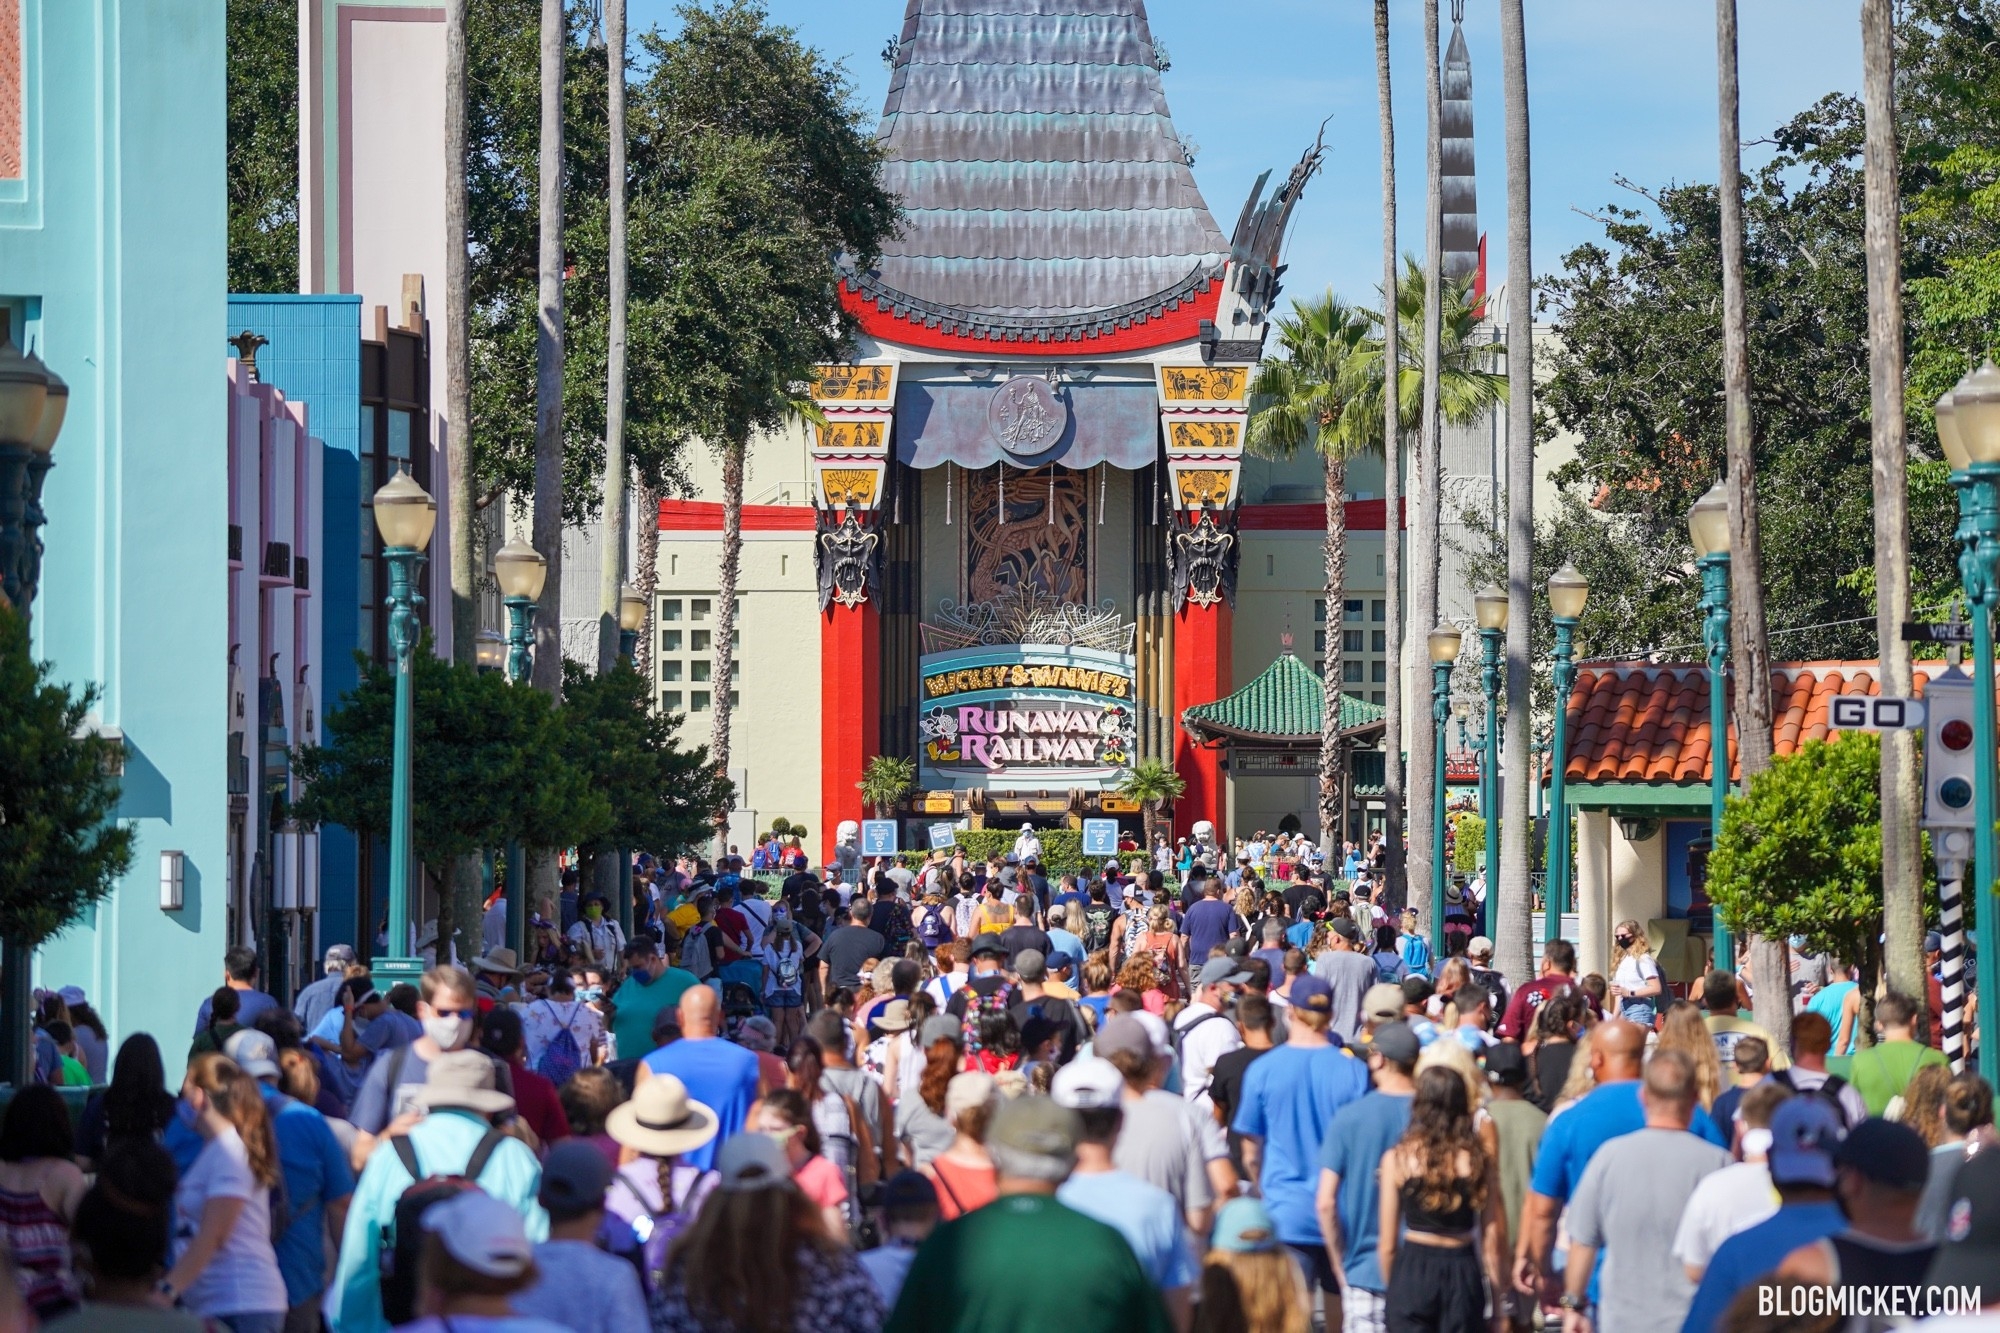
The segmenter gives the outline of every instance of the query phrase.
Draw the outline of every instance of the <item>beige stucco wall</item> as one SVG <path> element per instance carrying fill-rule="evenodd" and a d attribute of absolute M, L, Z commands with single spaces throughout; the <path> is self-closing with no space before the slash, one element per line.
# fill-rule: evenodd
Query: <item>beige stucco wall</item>
<path fill-rule="evenodd" d="M 1666 914 L 1666 838 L 1663 832 L 1637 843 L 1626 839 L 1611 814 L 1600 810 L 1581 811 L 1577 823 L 1577 883 L 1580 918 L 1579 963 L 1583 972 L 1607 972 L 1611 955 L 1611 931 L 1618 922 L 1630 919 L 1643 923 Z"/>

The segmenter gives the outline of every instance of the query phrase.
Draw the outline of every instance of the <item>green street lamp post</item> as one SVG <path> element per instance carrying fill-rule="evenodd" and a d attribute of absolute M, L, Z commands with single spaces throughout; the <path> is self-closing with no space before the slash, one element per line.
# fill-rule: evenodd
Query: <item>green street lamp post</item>
<path fill-rule="evenodd" d="M 1482 757 L 1481 805 L 1485 829 L 1485 903 L 1496 903 L 1500 839 L 1500 784 L 1498 760 L 1500 747 L 1499 699 L 1502 681 L 1501 660 L 1509 609 L 1508 592 L 1497 584 L 1489 584 L 1475 593 L 1475 611 L 1482 651 L 1481 678 L 1485 706 Z M 1481 933 L 1491 932 L 1490 918 L 1481 921 Z"/>
<path fill-rule="evenodd" d="M 1451 719 L 1450 689 L 1452 668 L 1459 653 L 1462 637 L 1459 630 L 1450 626 L 1440 626 L 1428 634 L 1427 644 L 1433 672 L 1433 712 L 1436 725 L 1432 860 L 1433 864 L 1430 916 L 1431 951 L 1434 959 L 1442 960 L 1446 955 L 1444 924 L 1447 876 L 1446 853 L 1446 786 L 1445 779 L 1447 726 Z"/>
<path fill-rule="evenodd" d="M 1569 696 L 1574 687 L 1576 670 L 1573 659 L 1573 637 L 1588 597 L 1589 581 L 1567 561 L 1548 581 L 1547 587 L 1555 636 L 1552 681 L 1555 693 L 1551 745 L 1552 754 L 1545 877 L 1544 942 L 1561 938 L 1561 914 L 1569 906 L 1571 870 L 1570 823 L 1566 805 L 1567 719 Z"/>
<path fill-rule="evenodd" d="M 407 955 L 410 920 L 410 889 L 413 860 L 412 831 L 412 758 L 413 662 L 421 631 L 419 609 L 425 601 L 416 587 L 436 521 L 436 502 L 407 471 L 400 471 L 374 495 L 373 508 L 389 571 L 389 640 L 396 662 L 389 857 L 388 956 L 372 961 L 373 977 L 384 989 L 400 981 L 415 981 L 423 972 L 422 960 Z"/>
<path fill-rule="evenodd" d="M 43 546 L 39 535 L 46 518 L 40 502 L 44 481 L 53 464 L 52 451 L 66 416 L 69 396 L 68 385 L 33 353 L 23 354 L 12 344 L 7 318 L 0 313 L 0 600 L 26 619 L 38 589 Z M 0 1074 L 17 1088 L 26 1087 L 32 1075 L 32 1043 L 30 1033 L 32 947 L 9 937 L 0 951 Z"/>
<path fill-rule="evenodd" d="M 1962 379 L 1951 392 L 1949 453 L 1954 453 L 1951 480 L 1959 495 L 1960 577 L 1972 611 L 1974 735 L 1973 750 L 1978 759 L 1974 789 L 1974 875 L 1977 988 L 1979 998 L 1979 1071 L 1990 1083 L 2000 1076 L 2000 1038 L 1991 1009 L 2000 992 L 2000 903 L 1993 891 L 1996 872 L 2000 872 L 2000 848 L 1996 848 L 1995 750 L 1996 737 L 1993 611 L 2000 602 L 2000 369 L 1988 360 Z"/>
<path fill-rule="evenodd" d="M 547 576 L 547 560 L 528 543 L 516 537 L 494 554 L 494 570 L 508 616 L 506 667 L 509 681 L 517 685 L 526 684 L 532 669 L 532 631 L 537 602 Z M 525 855 L 518 841 L 510 840 L 506 849 L 507 901 L 507 937 L 517 959 L 527 958 L 528 892 Z"/>
<path fill-rule="evenodd" d="M 1710 855 L 1717 846 L 1731 777 L 1727 698 L 1728 662 L 1730 650 L 1730 555 L 1727 493 L 1720 479 L 1689 510 L 1688 526 L 1702 580 L 1701 609 L 1704 613 L 1704 640 L 1708 661 L 1711 732 L 1711 792 Z M 1736 970 L 1733 934 L 1721 911 L 1712 907 L 1714 968 L 1732 973 Z"/>

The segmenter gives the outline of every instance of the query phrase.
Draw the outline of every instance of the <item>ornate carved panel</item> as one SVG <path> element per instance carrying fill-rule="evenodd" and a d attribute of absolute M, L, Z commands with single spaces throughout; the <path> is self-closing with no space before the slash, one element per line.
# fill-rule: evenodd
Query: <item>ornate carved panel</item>
<path fill-rule="evenodd" d="M 1016 585 L 1031 585 L 1061 602 L 1087 603 L 1091 593 L 1090 492 L 1088 475 L 1058 466 L 1030 472 L 1000 467 L 965 474 L 964 567 L 963 588 L 967 602 L 991 602 Z"/>

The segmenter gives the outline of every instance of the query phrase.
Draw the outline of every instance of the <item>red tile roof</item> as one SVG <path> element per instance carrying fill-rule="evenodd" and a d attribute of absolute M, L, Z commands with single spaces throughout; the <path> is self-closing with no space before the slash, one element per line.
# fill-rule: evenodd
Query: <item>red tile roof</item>
<path fill-rule="evenodd" d="M 1711 739 L 1707 669 L 1697 664 L 1582 663 L 1568 704 L 1567 782 L 1651 782 L 1704 785 L 1710 781 Z M 1772 668 L 1775 755 L 1793 753 L 1804 741 L 1828 737 L 1829 700 L 1838 694 L 1873 696 L 1879 693 L 1876 661 L 1781 663 Z M 1914 663 L 1918 696 L 1930 674 L 1944 668 L 1941 662 Z M 1733 733 L 1729 757 L 1732 778 L 1741 777 Z"/>

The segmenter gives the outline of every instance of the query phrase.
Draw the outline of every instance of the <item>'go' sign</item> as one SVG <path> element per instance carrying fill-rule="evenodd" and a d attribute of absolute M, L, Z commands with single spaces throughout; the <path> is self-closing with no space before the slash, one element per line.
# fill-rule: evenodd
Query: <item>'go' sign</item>
<path fill-rule="evenodd" d="M 1926 714 L 1921 700 L 1887 697 L 1880 698 L 1856 695 L 1842 695 L 1831 698 L 1829 710 L 1829 726 L 1835 730 L 1858 730 L 1877 731 L 1915 729 L 1923 727 Z"/>

